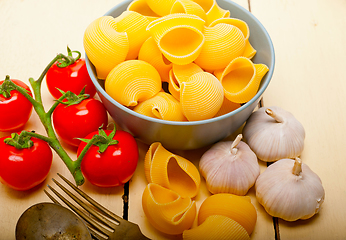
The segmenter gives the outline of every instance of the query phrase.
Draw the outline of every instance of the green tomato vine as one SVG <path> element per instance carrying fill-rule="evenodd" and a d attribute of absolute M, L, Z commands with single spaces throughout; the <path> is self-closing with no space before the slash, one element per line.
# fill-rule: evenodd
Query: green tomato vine
<path fill-rule="evenodd" d="M 58 155 L 63 161 L 73 176 L 77 186 L 79 186 L 83 184 L 85 180 L 80 168 L 81 162 L 88 149 L 93 145 L 106 141 L 105 136 L 95 135 L 88 143 L 76 160 L 74 160 L 70 157 L 62 146 L 56 135 L 55 131 L 52 124 L 52 115 L 56 107 L 66 98 L 71 95 L 70 91 L 66 92 L 52 105 L 48 111 L 45 111 L 42 100 L 41 90 L 42 82 L 47 72 L 51 66 L 57 62 L 59 67 L 65 67 L 70 65 L 80 58 L 81 54 L 77 51 L 71 51 L 67 46 L 68 55 L 58 54 L 46 67 L 37 80 L 29 77 L 29 81 L 33 91 L 33 97 L 28 94 L 27 90 L 17 85 L 11 81 L 9 76 L 6 76 L 4 83 L 8 88 L 17 90 L 19 92 L 23 95 L 32 103 L 33 107 L 45 129 L 47 136 L 46 136 L 30 131 L 23 130 L 19 135 L 12 134 L 12 136 L 7 139 L 7 143 L 20 149 L 19 143 L 23 143 L 31 137 L 34 137 L 46 141 L 50 146 Z M 79 55 L 75 58 L 73 58 L 72 53 L 76 53 Z"/>

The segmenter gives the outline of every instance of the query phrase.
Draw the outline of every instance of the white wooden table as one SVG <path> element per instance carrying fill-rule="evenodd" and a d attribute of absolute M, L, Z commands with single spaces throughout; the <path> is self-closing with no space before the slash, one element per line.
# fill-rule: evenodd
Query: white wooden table
<path fill-rule="evenodd" d="M 346 42 L 346 2 L 342 0 L 289 0 L 235 0 L 235 2 L 250 10 L 262 23 L 270 34 L 275 47 L 276 63 L 273 79 L 263 97 L 265 106 L 277 105 L 293 113 L 304 125 L 306 132 L 305 148 L 301 158 L 307 165 L 321 177 L 326 193 L 326 197 L 320 213 L 308 220 L 292 222 L 278 220 L 275 229 L 272 219 L 256 201 L 254 189 L 250 189 L 249 195 L 258 212 L 258 221 L 250 239 L 262 240 L 267 239 L 281 239 L 285 240 L 296 239 L 346 239 L 346 230 L 344 226 L 346 221 L 346 173 L 345 141 L 346 127 L 346 104 L 345 100 L 346 84 L 345 70 Z M 62 0 L 58 1 L 48 0 L 0 0 L 0 79 L 4 79 L 6 75 L 28 82 L 29 77 L 37 78 L 48 63 L 60 52 L 65 53 L 67 44 L 70 48 L 83 52 L 82 38 L 85 29 L 91 21 L 102 15 L 122 0 Z M 43 192 L 47 185 L 52 183 L 51 178 L 58 172 L 72 180 L 72 176 L 55 153 L 52 168 L 45 182 L 32 190 L 21 192 L 12 190 L 0 183 L 0 240 L 10 240 L 15 238 L 15 226 L 18 219 L 25 210 L 36 203 L 50 201 Z M 128 219 L 138 224 L 144 233 L 152 239 L 181 239 L 181 236 L 169 236 L 156 231 L 148 222 L 141 207 L 141 197 L 146 184 L 143 168 L 143 157 L 149 146 L 140 143 L 140 161 L 135 174 L 129 184 L 129 198 Z M 123 216 L 123 187 L 100 189 L 86 182 L 81 188 L 118 215 Z M 44 134 L 44 130 L 37 116 L 34 112 L 25 128 Z M 177 152 L 197 164 L 206 148 L 197 150 Z M 197 208 L 209 194 L 203 180 L 200 193 L 196 198 Z M 42 87 L 44 104 L 48 108 L 53 102 L 44 82 Z M 75 157 L 75 149 L 64 145 L 71 156 Z M 261 162 L 261 171 L 267 166 Z M 0 133 L 1 138 L 9 133 Z"/>

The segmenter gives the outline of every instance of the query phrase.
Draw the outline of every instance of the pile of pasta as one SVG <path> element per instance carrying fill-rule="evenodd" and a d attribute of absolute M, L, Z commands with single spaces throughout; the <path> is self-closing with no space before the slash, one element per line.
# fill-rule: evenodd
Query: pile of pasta
<path fill-rule="evenodd" d="M 253 98 L 257 92 L 262 79 L 269 69 L 265 64 L 254 64 L 251 60 L 256 53 L 249 40 L 250 31 L 247 23 L 239 19 L 230 17 L 230 12 L 219 7 L 215 0 L 134 0 L 122 14 L 115 18 L 111 16 L 103 16 L 93 21 L 86 29 L 83 42 L 86 54 L 95 67 L 98 79 L 105 80 L 105 90 L 113 99 L 136 112 L 150 117 L 173 121 L 199 121 L 223 115 L 236 109 Z M 164 82 L 167 87 L 163 89 Z"/>

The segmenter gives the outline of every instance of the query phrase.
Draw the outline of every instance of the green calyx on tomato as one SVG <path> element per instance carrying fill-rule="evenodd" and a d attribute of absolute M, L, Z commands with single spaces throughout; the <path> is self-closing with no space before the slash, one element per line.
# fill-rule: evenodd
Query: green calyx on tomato
<path fill-rule="evenodd" d="M 80 144 L 77 151 L 78 159 L 81 159 L 81 170 L 85 178 L 92 184 L 99 187 L 114 187 L 122 185 L 129 181 L 133 176 L 137 166 L 139 154 L 137 142 L 131 134 L 122 130 L 116 130 L 114 126 L 114 130 L 107 130 L 99 129 L 99 131 L 92 132 L 87 135 Z"/>
<path fill-rule="evenodd" d="M 118 140 L 113 139 L 116 133 L 116 128 L 114 124 L 114 127 L 112 131 L 109 135 L 106 134 L 102 125 L 98 130 L 98 134 L 94 135 L 92 139 L 84 139 L 80 138 L 78 139 L 88 144 L 89 143 L 98 147 L 98 152 L 101 153 L 105 152 L 107 148 L 111 145 L 115 145 L 119 143 Z"/>
<path fill-rule="evenodd" d="M 10 137 L 6 138 L 4 141 L 5 143 L 14 147 L 17 149 L 21 149 L 28 148 L 32 147 L 34 143 L 33 142 L 31 139 L 31 136 L 25 134 L 24 135 L 22 131 L 20 134 L 16 133 L 12 133 Z"/>
<path fill-rule="evenodd" d="M 89 96 L 93 96 L 96 92 L 91 80 L 88 75 L 85 63 L 80 57 L 80 52 L 71 50 L 67 47 L 68 55 L 60 53 L 53 58 L 48 64 L 37 79 L 30 77 L 29 81 L 31 89 L 24 83 L 18 80 L 11 79 L 6 76 L 6 80 L 0 82 L 0 110 L 1 114 L 0 121 L 0 131 L 16 131 L 22 127 L 28 121 L 33 107 L 46 131 L 47 136 L 31 132 L 24 131 L 17 137 L 20 139 L 21 134 L 33 137 L 30 140 L 34 142 L 34 146 L 30 148 L 23 148 L 16 151 L 26 151 L 34 148 L 37 141 L 45 142 L 46 148 L 51 151 L 50 147 L 54 150 L 65 164 L 75 180 L 77 186 L 84 184 L 84 177 L 81 170 L 82 155 L 75 160 L 70 157 L 63 147 L 58 139 L 51 119 L 54 112 L 65 98 L 64 94 L 61 96 L 57 88 L 63 89 L 69 96 L 69 91 L 77 93 L 87 85 L 85 92 L 89 94 L 88 99 L 80 100 L 82 102 L 90 100 Z M 43 80 L 48 77 L 48 73 L 52 68 L 61 70 L 64 76 L 77 75 L 76 81 L 72 81 L 70 77 L 66 78 L 62 86 L 54 84 L 52 86 L 60 95 L 54 98 L 59 99 L 46 111 L 42 100 L 41 89 Z M 13 136 L 13 140 L 6 140 L 12 144 L 6 144 L 4 140 L 0 140 L 0 147 L 7 148 L 13 148 L 13 145 L 18 145 L 15 140 L 17 136 Z M 92 105 L 93 109 L 97 109 L 102 108 L 102 117 L 108 120 L 106 111 L 101 102 L 97 106 L 94 104 Z M 50 72 L 54 74 L 52 79 L 60 83 L 63 77 L 57 73 Z M 76 85 L 78 82 L 78 90 L 65 89 L 64 86 Z M 74 69 L 75 65 L 83 71 L 80 75 L 78 70 Z M 77 53 L 78 57 L 74 58 L 72 53 Z M 98 121 L 95 130 L 101 125 Z M 0 163 L 2 172 L 6 171 Z M 98 113 L 89 115 L 96 116 L 101 115 Z M 39 159 L 41 156 L 36 156 L 32 159 Z M 93 88 L 93 91 L 88 90 L 88 86 Z M 6 152 L 1 149 L 0 154 L 1 161 L 1 153 Z M 30 164 L 35 168 L 37 168 L 36 164 Z M 16 101 L 9 101 L 13 98 L 16 98 Z M 23 171 L 29 167 L 26 165 Z M 8 173 L 14 176 L 14 172 Z M 90 83 L 85 83 L 87 79 Z M 106 125 L 105 121 L 101 123 Z M 16 141 L 20 142 L 24 140 L 21 140 Z M 28 146 L 31 144 L 28 141 Z M 14 169 L 16 169 L 20 172 L 15 166 Z M 49 85 L 47 81 L 48 90 Z"/>
<path fill-rule="evenodd" d="M 74 63 L 81 57 L 81 53 L 78 51 L 71 51 L 69 47 L 67 45 L 67 49 L 68 55 L 61 58 L 57 60 L 57 66 L 61 68 L 63 68 L 73 64 Z M 73 57 L 73 53 L 77 53 L 77 57 L 75 58 Z"/>
<path fill-rule="evenodd" d="M 10 82 L 10 77 L 7 75 L 3 83 L 3 84 L 0 85 L 0 94 L 4 96 L 6 98 L 10 98 L 11 96 L 11 91 L 16 89 L 13 86 L 8 84 L 9 80 Z"/>
<path fill-rule="evenodd" d="M 59 99 L 57 101 L 62 104 L 69 106 L 78 104 L 82 102 L 85 99 L 89 98 L 90 96 L 89 94 L 85 94 L 85 86 L 78 95 L 70 91 L 66 92 L 62 91 L 63 90 L 58 89 L 61 93 L 63 97 L 62 98 L 66 100 L 66 101 Z"/>
<path fill-rule="evenodd" d="M 5 99 L 6 98 L 10 98 L 11 96 L 11 91 L 15 90 L 15 88 L 11 83 L 10 76 L 8 75 L 6 75 L 6 77 L 4 81 L 0 86 L 0 95 L 3 95 Z M 25 89 L 24 90 L 28 92 L 30 92 Z"/>

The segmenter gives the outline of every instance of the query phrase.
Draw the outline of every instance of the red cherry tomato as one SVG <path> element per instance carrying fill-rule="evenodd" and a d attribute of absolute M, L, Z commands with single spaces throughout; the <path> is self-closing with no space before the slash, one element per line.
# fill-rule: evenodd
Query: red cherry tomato
<path fill-rule="evenodd" d="M 43 182 L 46 178 L 50 170 L 52 162 L 52 151 L 48 144 L 44 141 L 33 137 L 30 139 L 34 145 L 28 148 L 18 149 L 13 146 L 6 144 L 3 140 L 9 137 L 2 137 L 0 140 L 0 181 L 11 188 L 22 191 L 30 189 L 38 185 Z"/>
<path fill-rule="evenodd" d="M 75 138 L 83 138 L 91 132 L 96 131 L 102 124 L 105 129 L 108 123 L 108 117 L 107 112 L 103 104 L 99 101 L 93 98 L 89 98 L 82 101 L 78 104 L 68 106 L 60 103 L 54 111 L 53 114 L 53 122 L 57 135 L 65 142 L 73 146 L 78 146 L 81 141 Z"/>
<path fill-rule="evenodd" d="M 52 96 L 56 99 L 60 98 L 62 95 L 58 89 L 62 90 L 65 92 L 70 91 L 78 95 L 85 86 L 85 93 L 90 95 L 92 98 L 96 93 L 96 89 L 92 82 L 87 70 L 86 64 L 84 59 L 79 59 L 74 63 L 66 67 L 58 67 L 56 63 L 51 66 L 47 72 L 46 76 L 46 80 L 48 89 Z"/>
<path fill-rule="evenodd" d="M 0 111 L 1 115 L 0 120 L 0 131 L 10 131 L 17 130 L 23 127 L 29 119 L 31 115 L 33 106 L 30 102 L 26 97 L 16 90 L 11 90 L 9 98 L 0 93 Z M 11 79 L 15 84 L 22 87 L 27 90 L 30 95 L 32 96 L 30 89 L 23 81 Z M 4 81 L 0 81 L 0 85 L 2 85 Z"/>
<path fill-rule="evenodd" d="M 118 143 L 114 145 L 109 145 L 104 152 L 100 153 L 98 146 L 92 145 L 83 158 L 81 165 L 81 170 L 85 178 L 92 184 L 101 187 L 114 187 L 122 185 L 129 181 L 133 175 L 137 166 L 138 160 L 138 147 L 136 142 L 132 135 L 125 131 L 117 130 L 113 138 L 111 138 L 118 141 Z M 77 153 L 78 157 L 87 143 L 85 142 L 81 142 L 78 148 Z M 90 139 L 99 132 L 96 131 L 88 135 L 85 139 Z M 108 137 L 112 130 L 105 130 Z"/>

